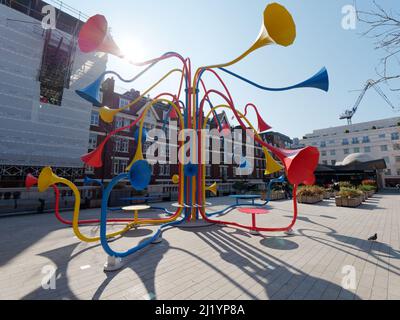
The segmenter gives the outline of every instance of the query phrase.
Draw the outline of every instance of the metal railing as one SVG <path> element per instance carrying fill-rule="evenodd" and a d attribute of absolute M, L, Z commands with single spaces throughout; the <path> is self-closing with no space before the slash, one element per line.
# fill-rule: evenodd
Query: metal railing
<path fill-rule="evenodd" d="M 86 21 L 89 17 L 85 14 L 78 10 L 68 5 L 61 1 L 57 0 L 48 0 L 47 2 L 41 1 L 41 4 L 45 5 L 49 4 L 55 6 L 57 13 L 57 29 L 61 30 L 68 33 L 75 36 L 77 32 L 82 22 L 82 21 Z M 0 0 L 0 4 L 7 6 L 39 21 L 41 21 L 44 16 L 41 11 L 36 10 L 32 5 L 29 6 L 22 3 L 17 0 Z M 60 21 L 60 17 L 62 14 L 67 15 L 77 20 L 74 24 L 66 24 Z M 32 23 L 29 21 L 18 21 L 24 23 Z"/>

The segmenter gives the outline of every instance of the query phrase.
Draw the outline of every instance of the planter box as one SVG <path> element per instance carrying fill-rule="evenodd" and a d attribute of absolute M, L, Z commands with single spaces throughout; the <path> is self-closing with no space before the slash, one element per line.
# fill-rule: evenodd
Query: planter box
<path fill-rule="evenodd" d="M 310 204 L 314 204 L 322 201 L 323 200 L 323 196 L 315 195 L 317 196 L 298 196 L 298 201 L 299 203 Z"/>
<path fill-rule="evenodd" d="M 273 201 L 285 199 L 285 193 L 282 191 L 272 191 L 271 195 L 271 199 L 269 200 Z"/>
<path fill-rule="evenodd" d="M 335 200 L 337 206 L 342 207 L 349 207 L 353 208 L 357 207 L 361 205 L 363 201 L 363 199 L 362 197 L 352 198 L 336 197 Z"/>
<path fill-rule="evenodd" d="M 334 194 L 331 192 L 326 192 L 325 191 L 324 196 L 323 198 L 328 200 L 329 199 L 334 197 Z"/>
<path fill-rule="evenodd" d="M 365 202 L 368 198 L 368 197 L 367 193 L 363 192 L 363 194 L 361 198 L 362 198 L 362 202 Z"/>
<path fill-rule="evenodd" d="M 373 190 L 368 192 L 368 197 L 373 197 L 373 196 L 375 193 L 375 191 Z"/>

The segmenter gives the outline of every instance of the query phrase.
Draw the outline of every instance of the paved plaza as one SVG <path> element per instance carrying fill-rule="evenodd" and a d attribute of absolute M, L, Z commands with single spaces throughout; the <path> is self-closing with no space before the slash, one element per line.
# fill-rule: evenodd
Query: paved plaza
<path fill-rule="evenodd" d="M 164 231 L 162 243 L 152 245 L 124 259 L 124 267 L 117 272 L 103 273 L 103 266 L 107 258 L 99 243 L 91 244 L 81 243 L 74 235 L 72 229 L 59 223 L 52 214 L 7 217 L 0 219 L 0 299 L 216 299 L 400 299 L 400 194 L 377 194 L 357 209 L 337 208 L 333 200 L 328 200 L 316 205 L 299 205 L 299 217 L 294 236 L 287 236 L 282 233 L 273 233 L 254 236 L 243 230 L 214 225 L 194 228 L 175 228 Z M 292 201 L 279 201 L 268 204 L 271 214 L 258 218 L 259 226 L 286 226 L 291 222 Z M 126 250 L 150 236 L 155 227 L 142 227 L 112 241 L 112 247 L 119 250 Z M 56 288 L 45 290 L 41 284 L 52 268 L 56 270 Z M 250 224 L 251 217 L 236 210 L 222 218 Z M 217 210 L 233 202 L 228 198 L 210 198 L 213 205 L 210 209 Z M 97 227 L 87 226 L 81 228 L 85 234 L 94 235 L 100 233 Z M 98 210 L 88 210 L 81 213 L 82 218 L 98 216 Z M 373 233 L 378 233 L 378 242 L 366 241 Z M 143 212 L 140 216 L 153 216 L 153 212 Z M 109 230 L 116 230 L 122 226 L 112 225 Z M 342 283 L 346 283 L 350 289 L 344 289 Z M 123 214 L 109 213 L 116 217 Z M 63 213 L 69 218 L 72 213 Z"/>

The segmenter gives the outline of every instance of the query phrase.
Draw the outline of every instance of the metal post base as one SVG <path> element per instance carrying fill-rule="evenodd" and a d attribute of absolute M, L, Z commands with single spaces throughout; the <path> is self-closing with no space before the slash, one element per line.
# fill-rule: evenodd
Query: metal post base
<path fill-rule="evenodd" d="M 261 233 L 255 230 L 250 230 L 250 234 L 256 236 L 261 236 Z"/>
<path fill-rule="evenodd" d="M 104 270 L 105 272 L 109 272 L 116 271 L 122 268 L 123 264 L 122 262 L 122 258 L 115 257 L 111 256 L 108 256 L 107 259 L 106 263 L 104 265 Z"/>
<path fill-rule="evenodd" d="M 288 230 L 284 232 L 286 235 L 292 236 L 295 235 L 295 231 L 292 229 Z"/>
<path fill-rule="evenodd" d="M 162 234 L 160 234 L 158 238 L 153 241 L 152 240 L 152 244 L 158 244 L 162 242 L 163 241 Z"/>

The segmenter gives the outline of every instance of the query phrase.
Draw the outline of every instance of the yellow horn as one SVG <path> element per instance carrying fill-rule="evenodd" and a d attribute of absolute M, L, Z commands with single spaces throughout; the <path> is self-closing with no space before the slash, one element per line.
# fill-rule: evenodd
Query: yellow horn
<path fill-rule="evenodd" d="M 140 160 L 144 160 L 142 148 L 142 134 L 140 131 L 139 138 L 139 139 L 136 152 L 134 157 L 132 161 L 126 169 L 126 171 L 130 171 L 134 163 Z"/>
<path fill-rule="evenodd" d="M 224 64 L 210 66 L 207 68 L 218 68 L 230 66 L 238 62 L 254 51 L 260 48 L 271 44 L 275 44 L 287 47 L 293 43 L 296 37 L 296 25 L 291 15 L 284 6 L 277 3 L 273 3 L 268 5 L 264 11 L 263 18 L 263 24 L 259 35 L 257 39 L 249 49 L 240 56 L 232 61 Z"/>
<path fill-rule="evenodd" d="M 266 166 L 265 175 L 269 175 L 282 170 L 283 168 L 270 154 L 267 149 L 263 148 L 266 160 Z"/>
<path fill-rule="evenodd" d="M 180 178 L 179 179 L 179 175 L 176 174 L 176 176 L 175 174 L 172 178 L 172 182 L 175 184 L 179 184 Z"/>
<path fill-rule="evenodd" d="M 207 187 L 206 186 L 206 191 L 210 191 L 211 192 L 215 195 L 217 195 L 217 183 L 213 183 L 211 186 Z"/>
<path fill-rule="evenodd" d="M 45 167 L 41 172 L 39 177 L 38 180 L 38 186 L 39 192 L 44 192 L 51 186 L 62 181 L 63 179 L 59 177 L 53 172 L 51 167 Z"/>
<path fill-rule="evenodd" d="M 105 106 L 100 108 L 99 113 L 102 120 L 107 123 L 112 123 L 114 119 L 114 116 L 120 112 L 122 110 L 120 109 L 111 109 L 108 107 Z"/>

